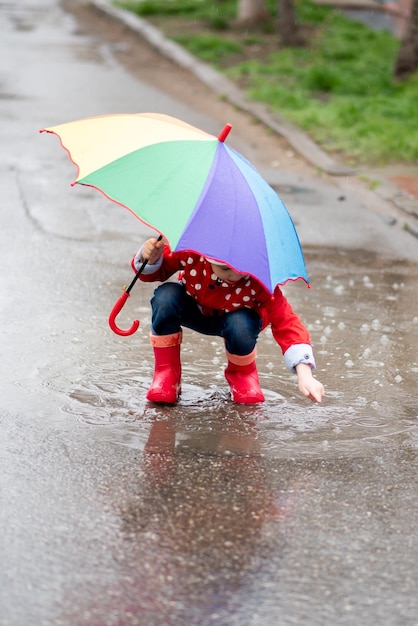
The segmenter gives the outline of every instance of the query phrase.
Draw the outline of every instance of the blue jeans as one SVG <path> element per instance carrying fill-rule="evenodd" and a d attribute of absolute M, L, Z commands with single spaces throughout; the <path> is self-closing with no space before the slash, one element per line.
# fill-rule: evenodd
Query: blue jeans
<path fill-rule="evenodd" d="M 246 355 L 252 352 L 255 347 L 262 325 L 261 317 L 254 311 L 248 308 L 243 308 L 217 315 L 203 315 L 194 299 L 186 293 L 185 287 L 181 283 L 167 282 L 157 287 L 151 300 L 152 312 L 152 333 L 158 335 L 166 335 L 180 332 L 181 325 L 206 335 L 224 337 L 226 350 L 232 354 L 239 355 Z"/>

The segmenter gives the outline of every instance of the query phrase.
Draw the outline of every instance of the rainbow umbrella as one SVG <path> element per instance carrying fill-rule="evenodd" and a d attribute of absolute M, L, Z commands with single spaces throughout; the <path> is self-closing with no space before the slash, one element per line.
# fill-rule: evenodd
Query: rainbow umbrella
<path fill-rule="evenodd" d="M 301 278 L 309 283 L 300 243 L 292 220 L 285 206 L 277 194 L 248 160 L 224 143 L 231 127 L 228 123 L 218 137 L 170 116 L 153 113 L 139 113 L 101 116 L 83 119 L 47 128 L 42 131 L 57 135 L 79 172 L 74 183 L 95 187 L 111 200 L 127 208 L 142 221 L 164 235 L 173 251 L 190 250 L 229 265 L 237 271 L 252 275 L 272 293 L 276 285 Z M 123 295 L 118 312 L 129 294 L 132 283 Z M 119 334 L 131 334 L 132 328 Z"/>

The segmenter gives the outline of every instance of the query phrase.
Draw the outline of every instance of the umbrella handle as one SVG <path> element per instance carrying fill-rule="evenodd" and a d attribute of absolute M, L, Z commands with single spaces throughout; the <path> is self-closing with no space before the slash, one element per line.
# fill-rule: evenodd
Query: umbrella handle
<path fill-rule="evenodd" d="M 116 323 L 116 317 L 120 312 L 130 294 L 128 291 L 124 291 L 115 304 L 110 314 L 108 319 L 109 325 L 113 332 L 121 336 L 128 336 L 134 334 L 138 330 L 139 326 L 139 320 L 134 320 L 130 328 L 126 330 L 119 328 Z"/>
<path fill-rule="evenodd" d="M 125 288 L 122 294 L 116 302 L 109 316 L 108 321 L 110 327 L 114 333 L 123 336 L 128 336 L 134 334 L 138 329 L 140 324 L 139 320 L 134 320 L 130 328 L 126 330 L 120 329 L 116 324 L 116 317 L 120 312 L 130 294 L 130 292 L 141 274 L 148 263 L 148 260 L 145 260 L 135 275 L 129 286 Z M 164 235 L 160 234 L 156 242 L 162 241 Z"/>

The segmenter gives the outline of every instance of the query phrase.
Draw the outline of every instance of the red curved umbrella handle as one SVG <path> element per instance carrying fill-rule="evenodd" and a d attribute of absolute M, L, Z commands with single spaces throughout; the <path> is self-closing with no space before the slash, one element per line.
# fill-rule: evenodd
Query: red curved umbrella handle
<path fill-rule="evenodd" d="M 138 329 L 140 324 L 138 320 L 134 320 L 130 328 L 126 330 L 120 329 L 116 324 L 116 317 L 120 312 L 129 296 L 131 290 L 142 273 L 149 260 L 145 260 L 135 275 L 129 286 L 125 289 L 115 304 L 108 318 L 109 325 L 113 332 L 122 336 L 128 336 L 134 334 Z M 160 234 L 156 242 L 162 241 L 164 235 Z"/>
<path fill-rule="evenodd" d="M 119 328 L 116 323 L 116 317 L 120 312 L 124 305 L 127 299 L 131 295 L 126 291 L 124 291 L 115 304 L 110 314 L 108 319 L 109 325 L 113 332 L 121 336 L 128 336 L 134 334 L 138 329 L 140 324 L 138 320 L 134 320 L 130 328 L 126 330 Z"/>

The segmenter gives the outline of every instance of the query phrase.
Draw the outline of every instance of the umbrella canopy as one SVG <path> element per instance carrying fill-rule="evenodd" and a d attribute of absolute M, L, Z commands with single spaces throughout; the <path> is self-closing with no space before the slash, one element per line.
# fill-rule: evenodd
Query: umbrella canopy
<path fill-rule="evenodd" d="M 229 265 L 237 271 L 254 276 L 272 293 L 276 285 L 301 278 L 309 283 L 300 243 L 292 220 L 281 199 L 249 161 L 224 143 L 231 126 L 227 125 L 217 137 L 173 117 L 151 113 L 100 116 L 84 119 L 44 129 L 44 131 L 56 134 L 79 171 L 74 183 L 95 187 L 110 199 L 126 207 L 138 218 L 165 236 L 173 250 L 190 250 Z"/>

